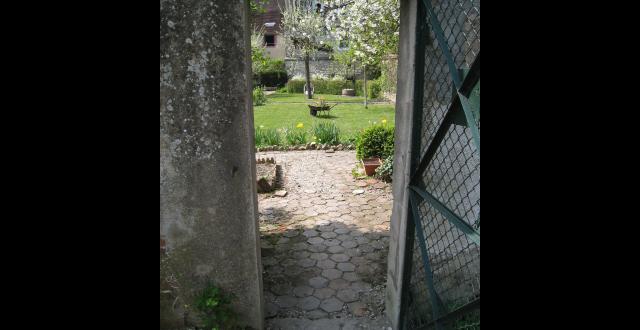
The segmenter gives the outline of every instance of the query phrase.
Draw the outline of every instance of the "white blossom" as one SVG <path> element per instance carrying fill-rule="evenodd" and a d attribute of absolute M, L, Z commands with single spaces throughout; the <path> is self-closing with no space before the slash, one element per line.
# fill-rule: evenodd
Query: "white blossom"
<path fill-rule="evenodd" d="M 397 47 L 399 32 L 399 0 L 331 0 L 328 5 L 336 5 L 347 4 L 343 8 L 331 11 L 325 19 L 327 25 L 332 27 L 328 29 L 334 39 L 340 40 L 345 39 L 349 40 L 353 54 L 365 63 L 373 63 L 379 61 L 385 53 L 397 51 Z"/>

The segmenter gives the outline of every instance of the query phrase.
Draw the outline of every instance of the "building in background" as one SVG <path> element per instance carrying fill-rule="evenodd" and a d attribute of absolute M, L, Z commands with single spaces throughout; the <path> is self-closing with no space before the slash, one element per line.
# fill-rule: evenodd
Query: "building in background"
<path fill-rule="evenodd" d="M 254 25 L 254 30 L 261 30 L 264 34 L 264 40 L 266 52 L 268 56 L 274 59 L 285 60 L 285 39 L 282 33 L 282 29 L 281 25 L 282 17 L 281 8 L 284 8 L 284 0 L 269 0 L 269 1 L 264 8 L 265 12 L 260 14 L 256 14 L 253 19 Z"/>
<path fill-rule="evenodd" d="M 285 5 L 285 0 L 269 0 L 264 9 L 266 10 L 262 13 L 254 15 L 254 30 L 263 32 L 266 52 L 269 57 L 285 61 L 286 69 L 290 77 L 304 75 L 304 62 L 300 56 L 296 56 L 293 49 L 286 50 L 286 40 L 283 35 L 282 18 L 282 10 Z M 344 76 L 346 71 L 343 66 L 334 61 L 330 52 L 318 51 L 310 62 L 310 71 L 314 74 L 332 77 L 336 75 Z M 323 7 L 322 1 L 310 0 L 308 5 L 314 8 Z M 333 51 L 340 51 L 340 49 L 336 49 Z"/>

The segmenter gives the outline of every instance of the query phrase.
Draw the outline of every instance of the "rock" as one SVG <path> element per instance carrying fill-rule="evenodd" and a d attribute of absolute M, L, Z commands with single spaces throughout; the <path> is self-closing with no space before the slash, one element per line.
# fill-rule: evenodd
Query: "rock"
<path fill-rule="evenodd" d="M 257 152 L 262 152 L 262 148 L 257 148 Z"/>
<path fill-rule="evenodd" d="M 354 190 L 353 193 L 355 195 L 359 195 L 364 193 L 365 191 L 362 189 L 357 189 L 359 190 Z"/>
<path fill-rule="evenodd" d="M 344 148 L 345 147 L 341 144 L 339 144 L 336 148 L 337 151 L 342 151 Z"/>
<path fill-rule="evenodd" d="M 326 150 L 326 153 L 334 153 L 334 149 L 332 148 L 330 148 Z"/>
<path fill-rule="evenodd" d="M 361 302 L 355 302 L 348 304 L 349 309 L 353 315 L 360 317 L 365 316 L 367 311 L 367 309 L 366 305 Z"/>
<path fill-rule="evenodd" d="M 374 185 L 374 188 L 379 189 L 383 189 L 387 187 L 388 186 L 384 183 L 380 182 Z"/>
<path fill-rule="evenodd" d="M 316 148 L 316 142 L 311 142 L 308 144 L 308 148 L 311 150 L 317 149 Z"/>
<path fill-rule="evenodd" d="M 306 150 L 307 149 L 306 146 L 303 145 L 303 146 L 298 147 L 298 150 Z"/>
<path fill-rule="evenodd" d="M 275 192 L 275 196 L 281 197 L 285 197 L 287 195 L 287 191 L 285 190 L 279 190 Z"/>

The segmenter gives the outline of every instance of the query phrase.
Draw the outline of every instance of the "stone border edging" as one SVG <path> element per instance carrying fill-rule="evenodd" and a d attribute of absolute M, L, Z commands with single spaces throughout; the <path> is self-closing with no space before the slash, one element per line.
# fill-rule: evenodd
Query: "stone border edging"
<path fill-rule="evenodd" d="M 305 145 L 287 146 L 271 146 L 259 147 L 255 148 L 255 152 L 274 151 L 291 151 L 314 150 L 329 150 L 331 149 L 335 151 L 350 150 L 354 150 L 356 145 L 350 144 L 345 145 L 343 144 L 334 145 L 324 144 L 317 144 L 314 142 L 310 142 Z"/>

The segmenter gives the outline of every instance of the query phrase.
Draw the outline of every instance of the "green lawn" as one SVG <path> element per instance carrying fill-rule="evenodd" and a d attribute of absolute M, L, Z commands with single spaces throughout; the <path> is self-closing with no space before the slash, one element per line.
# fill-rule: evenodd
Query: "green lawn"
<path fill-rule="evenodd" d="M 323 121 L 333 121 L 339 129 L 342 136 L 347 137 L 355 135 L 358 131 L 375 123 L 380 124 L 383 119 L 387 120 L 386 125 L 393 126 L 394 122 L 395 113 L 393 104 L 381 104 L 369 105 L 367 110 L 362 103 L 339 104 L 330 111 L 330 115 L 326 118 L 313 117 L 309 113 L 309 109 L 306 104 L 284 103 L 274 103 L 270 101 L 281 98 L 288 99 L 294 99 L 298 98 L 303 101 L 303 94 L 275 94 L 269 96 L 267 104 L 262 106 L 254 106 L 254 123 L 256 128 L 262 126 L 265 128 L 282 128 L 295 126 L 299 123 L 303 123 L 305 129 L 310 130 L 314 124 Z M 334 94 L 333 97 L 340 97 Z"/>
<path fill-rule="evenodd" d="M 313 100 L 311 101 L 306 98 L 306 95 L 299 93 L 292 94 L 284 93 L 277 93 L 266 96 L 268 99 L 274 102 L 313 102 L 317 101 L 321 96 L 324 100 L 332 102 L 363 102 L 365 98 L 358 96 L 352 96 L 354 97 L 338 95 L 322 94 L 317 94 L 313 95 Z"/>

